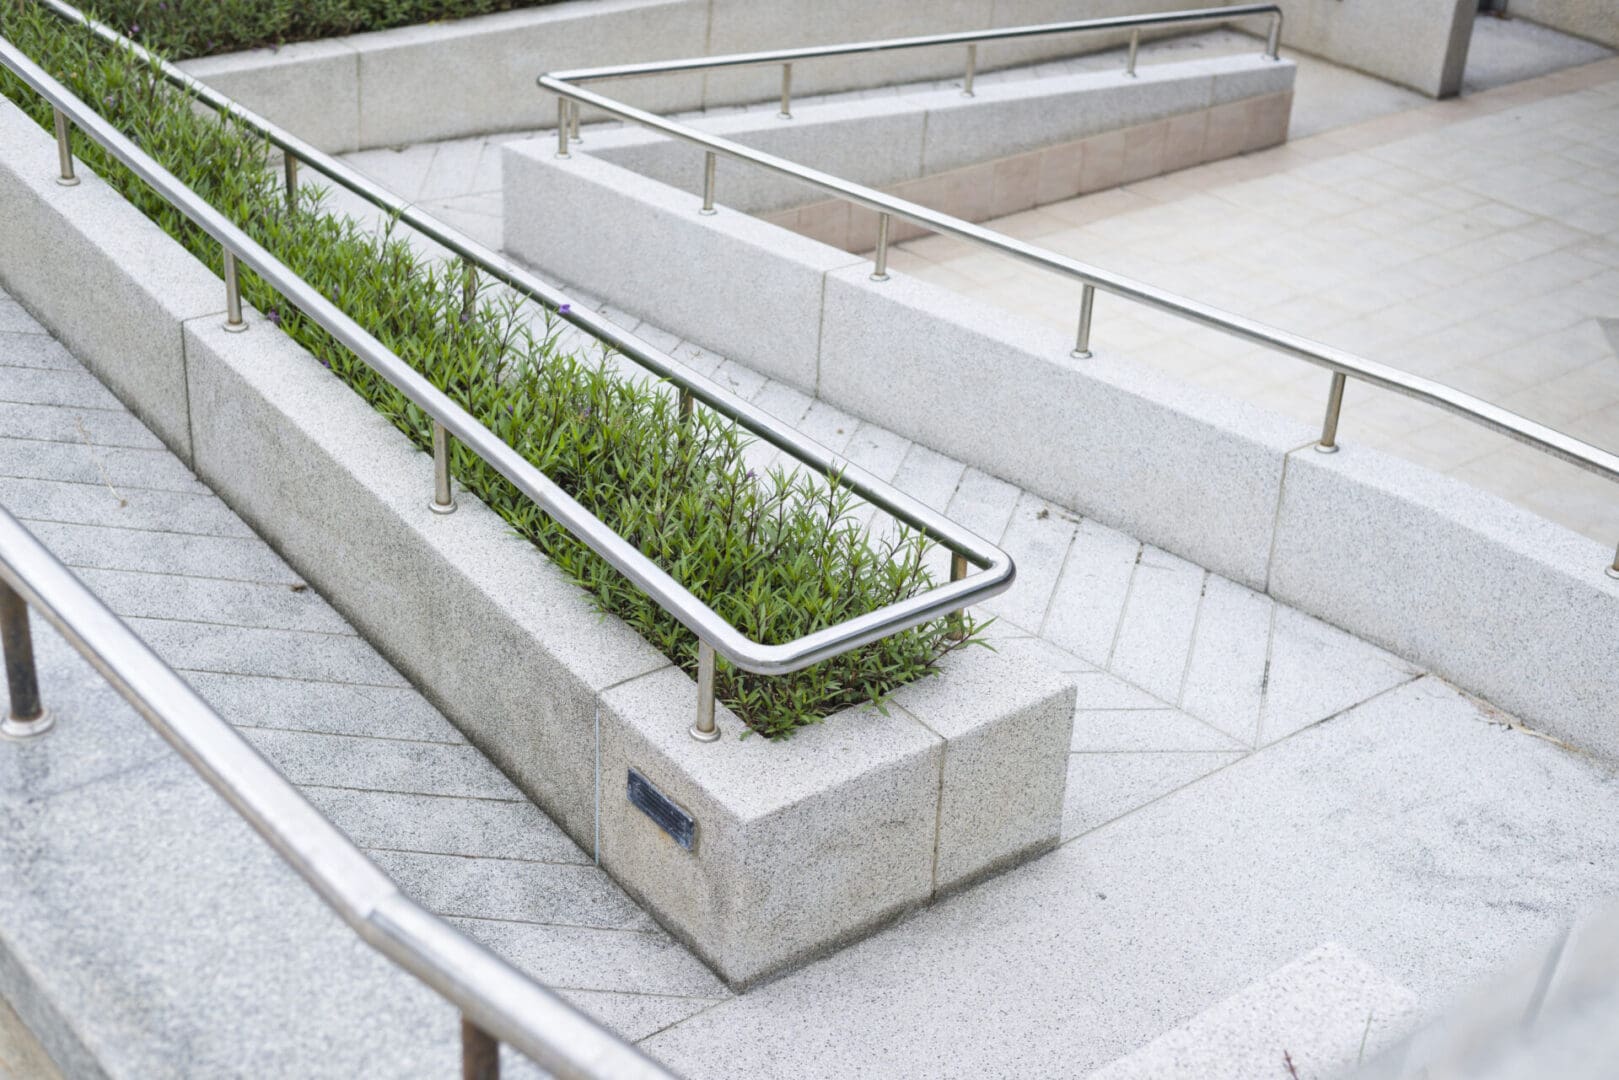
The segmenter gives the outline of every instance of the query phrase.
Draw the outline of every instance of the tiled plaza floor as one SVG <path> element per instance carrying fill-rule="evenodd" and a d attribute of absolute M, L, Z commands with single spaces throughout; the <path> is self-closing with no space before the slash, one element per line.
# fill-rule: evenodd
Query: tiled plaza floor
<path fill-rule="evenodd" d="M 1611 450 L 1619 450 L 1619 60 L 1609 60 L 1295 140 L 1283 147 L 1038 209 L 988 223 L 1010 235 L 1448 384 Z M 1481 486 L 1604 542 L 1619 541 L 1619 492 L 1609 483 L 1417 402 L 1350 383 L 1339 438 L 1372 444 Z M 1304 363 L 1111 297 L 1098 296 L 1092 341 L 1100 355 L 1156 366 L 1222 392 L 1319 424 L 1330 377 Z M 931 236 L 901 246 L 889 266 L 1047 323 L 1072 328 L 1078 292 L 1070 283 L 952 239 Z"/>

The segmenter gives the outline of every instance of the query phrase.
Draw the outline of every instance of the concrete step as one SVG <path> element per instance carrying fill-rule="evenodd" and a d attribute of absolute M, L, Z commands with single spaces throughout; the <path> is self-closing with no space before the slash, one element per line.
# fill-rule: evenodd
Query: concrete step
<path fill-rule="evenodd" d="M 1342 945 L 1328 942 L 1115 1062 L 1091 1074 L 1089 1080 L 1304 1080 L 1333 1077 L 1371 1056 L 1407 1031 L 1418 1020 L 1416 995 L 1387 979 Z"/>

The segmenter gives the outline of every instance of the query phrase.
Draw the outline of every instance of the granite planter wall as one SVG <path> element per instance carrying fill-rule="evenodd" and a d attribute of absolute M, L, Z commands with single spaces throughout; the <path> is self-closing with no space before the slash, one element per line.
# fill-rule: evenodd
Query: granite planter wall
<path fill-rule="evenodd" d="M 432 461 L 290 339 L 251 312 L 246 334 L 224 332 L 220 280 L 86 170 L 77 189 L 56 186 L 54 142 L 8 103 L 0 103 L 0 211 L 17 236 L 48 239 L 60 279 L 40 270 L 42 246 L 0 246 L 0 283 L 64 337 L 97 374 L 169 372 L 174 378 L 122 378 L 113 388 L 142 414 L 182 418 L 187 460 L 212 487 L 663 923 L 738 987 L 852 939 L 915 906 L 1056 844 L 1075 691 L 1070 682 L 1026 660 L 978 650 L 948 659 L 940 676 L 897 693 L 887 713 L 850 709 L 782 744 L 739 738 L 739 723 L 722 709 L 723 740 L 699 745 L 686 734 L 696 700 L 693 681 L 619 620 L 597 613 L 589 597 L 475 499 L 461 492 L 459 511 L 444 517 L 428 510 Z M 684 849 L 625 800 L 632 767 L 695 817 L 695 844 Z M 149 370 L 109 328 L 138 326 L 158 344 Z M 108 280 L 96 293 L 60 287 L 93 271 Z M 155 286 L 190 305 L 153 314 Z"/>
<path fill-rule="evenodd" d="M 1075 360 L 1068 335 L 892 271 L 887 282 L 872 282 L 870 262 L 722 206 L 715 216 L 699 215 L 692 195 L 578 152 L 564 161 L 537 140 L 507 152 L 507 248 L 700 345 L 800 386 L 837 406 L 1257 589 L 1418 662 L 1552 735 L 1610 758 L 1619 755 L 1619 582 L 1603 575 L 1613 551 L 1464 484 L 1365 448 L 1318 455 L 1316 430 L 1106 353 Z M 645 255 L 671 250 L 723 272 L 693 277 L 682 263 Z"/>

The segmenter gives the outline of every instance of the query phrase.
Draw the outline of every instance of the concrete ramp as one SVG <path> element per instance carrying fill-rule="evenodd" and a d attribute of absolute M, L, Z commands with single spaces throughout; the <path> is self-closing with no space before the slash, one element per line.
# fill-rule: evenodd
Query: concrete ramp
<path fill-rule="evenodd" d="M 1089 1080 L 1321 1080 L 1342 1074 L 1404 1034 L 1419 1020 L 1416 995 L 1387 979 L 1345 947 L 1328 942 L 1163 1035 L 1132 1054 L 1090 1074 Z"/>

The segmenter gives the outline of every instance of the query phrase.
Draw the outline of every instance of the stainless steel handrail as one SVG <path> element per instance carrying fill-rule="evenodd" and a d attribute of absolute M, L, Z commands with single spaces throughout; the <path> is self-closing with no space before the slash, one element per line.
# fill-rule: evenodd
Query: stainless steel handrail
<path fill-rule="evenodd" d="M 585 1080 L 673 1080 L 670 1072 L 539 984 L 405 896 L 392 881 L 5 509 L 0 507 L 0 640 L 4 644 L 10 703 L 3 730 L 11 739 L 38 736 L 50 725 L 39 698 L 27 609 L 34 608 L 85 658 L 368 944 L 460 1009 L 464 1065 L 498 1063 L 498 1040 L 508 1043 L 554 1075 Z M 497 1072 L 464 1072 L 468 1076 L 495 1076 Z"/>
<path fill-rule="evenodd" d="M 1619 480 L 1619 456 L 1457 389 L 1060 254 L 961 219 L 660 116 L 580 86 L 579 82 L 782 62 L 866 52 L 1063 33 L 1153 26 L 1220 21 L 1242 15 L 1274 14 L 1266 55 L 1276 59 L 1281 13 L 1276 4 L 1259 4 L 945 35 L 605 67 L 541 74 L 537 85 L 559 96 L 558 158 L 568 158 L 569 131 L 577 132 L 579 107 L 586 106 L 706 149 L 703 213 L 715 212 L 713 159 L 721 154 L 802 182 L 879 213 L 873 280 L 885 281 L 890 217 L 897 218 L 964 240 L 1082 283 L 1074 358 L 1089 358 L 1094 293 L 1099 289 L 1321 366 L 1332 373 L 1321 436 L 1314 448 L 1324 453 L 1336 452 L 1338 426 L 1346 380 L 1351 378 L 1431 404 L 1610 480 Z M 1619 553 L 1605 573 L 1619 579 Z M 1133 73 L 1137 39 L 1133 36 L 1128 68 Z"/>
<path fill-rule="evenodd" d="M 222 245 L 225 253 L 228 329 L 242 327 L 234 262 L 239 259 L 414 402 L 435 421 L 435 507 L 448 511 L 447 435 L 454 435 L 699 638 L 698 697 L 692 735 L 704 741 L 715 740 L 713 674 L 716 653 L 746 671 L 769 675 L 790 673 L 898 632 L 956 612 L 1007 590 L 1015 577 L 1015 564 L 1004 551 L 817 443 L 592 311 L 573 305 L 569 297 L 502 256 L 428 216 L 312 146 L 250 112 L 61 0 L 37 0 L 60 16 L 83 25 L 112 45 L 130 50 L 199 101 L 253 128 L 287 155 L 289 181 L 301 161 L 398 218 L 524 296 L 537 301 L 680 389 L 684 410 L 699 401 L 810 466 L 837 477 L 839 483 L 953 552 L 951 582 L 783 644 L 765 645 L 749 639 L 600 520 L 218 212 L 12 46 L 3 42 L 0 60 L 56 107 L 64 178 L 72 173 L 68 123 L 79 126 Z M 968 563 L 982 569 L 969 576 Z"/>

